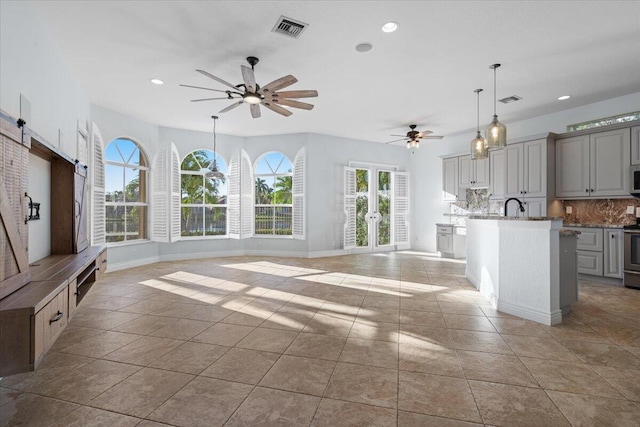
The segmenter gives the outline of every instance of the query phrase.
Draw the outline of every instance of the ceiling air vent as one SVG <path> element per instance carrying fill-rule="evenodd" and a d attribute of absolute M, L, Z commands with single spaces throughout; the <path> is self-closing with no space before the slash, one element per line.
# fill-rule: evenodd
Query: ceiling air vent
<path fill-rule="evenodd" d="M 522 97 L 515 95 L 514 95 L 501 99 L 498 100 L 498 101 L 505 104 L 518 101 L 522 99 Z"/>
<path fill-rule="evenodd" d="M 272 30 L 274 32 L 282 34 L 291 37 L 295 38 L 299 38 L 301 34 L 306 28 L 309 25 L 283 16 L 281 16 L 276 23 Z"/>

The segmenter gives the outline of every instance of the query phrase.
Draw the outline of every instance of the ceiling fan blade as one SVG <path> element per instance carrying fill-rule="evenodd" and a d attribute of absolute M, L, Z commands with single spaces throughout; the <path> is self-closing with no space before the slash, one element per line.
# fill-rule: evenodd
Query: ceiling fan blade
<path fill-rule="evenodd" d="M 185 87 L 200 89 L 212 91 L 224 93 L 227 93 L 227 91 L 203 87 L 188 85 L 180 84 L 180 86 Z"/>
<path fill-rule="evenodd" d="M 420 139 L 432 139 L 437 140 L 445 138 L 442 136 L 433 135 L 430 135 L 428 136 L 424 136 Z"/>
<path fill-rule="evenodd" d="M 267 102 L 263 102 L 262 106 L 263 105 L 267 108 L 273 111 L 286 117 L 292 115 L 292 112 L 274 103 Z"/>
<path fill-rule="evenodd" d="M 257 118 L 261 117 L 261 112 L 259 106 L 259 104 L 251 104 L 250 107 L 251 114 L 254 119 Z"/>
<path fill-rule="evenodd" d="M 287 75 L 271 82 L 261 88 L 260 90 L 263 94 L 276 92 L 281 89 L 291 85 L 297 82 L 297 79 L 291 75 Z"/>
<path fill-rule="evenodd" d="M 389 136 L 395 136 L 407 138 L 407 136 L 405 135 L 401 135 L 393 134 Z"/>
<path fill-rule="evenodd" d="M 424 131 L 420 131 L 417 136 L 419 138 L 421 138 L 425 136 L 433 133 L 432 131 L 428 130 Z"/>
<path fill-rule="evenodd" d="M 237 91 L 239 89 L 238 88 L 230 83 L 211 74 L 203 70 L 195 70 L 198 72 L 227 86 Z"/>
<path fill-rule="evenodd" d="M 241 70 L 246 89 L 249 92 L 255 93 L 256 89 L 256 84 L 255 77 L 253 69 L 250 68 L 244 65 L 241 65 Z"/>
<path fill-rule="evenodd" d="M 399 139 L 387 142 L 384 144 L 389 144 L 397 142 L 406 140 L 408 138 L 403 138 Z M 397 134 L 396 136 L 398 136 Z"/>
<path fill-rule="evenodd" d="M 229 111 L 237 107 L 243 103 L 245 101 L 241 100 L 219 111 L 219 113 L 224 113 Z"/>
<path fill-rule="evenodd" d="M 228 97 L 218 97 L 214 98 L 210 98 L 198 99 L 191 100 L 191 102 L 197 102 L 215 100 L 227 100 L 230 98 Z"/>
<path fill-rule="evenodd" d="M 278 98 L 302 98 L 317 97 L 319 93 L 315 90 L 299 90 L 295 91 L 284 91 L 271 94 L 275 97 L 277 95 Z"/>
<path fill-rule="evenodd" d="M 314 108 L 314 105 L 307 103 L 297 101 L 288 99 L 277 99 L 275 98 L 271 101 L 274 103 L 300 109 L 311 110 Z"/>

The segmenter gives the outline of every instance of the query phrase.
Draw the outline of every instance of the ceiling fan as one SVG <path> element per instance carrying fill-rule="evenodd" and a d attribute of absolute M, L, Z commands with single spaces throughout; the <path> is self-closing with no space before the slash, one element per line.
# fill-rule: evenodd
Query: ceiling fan
<path fill-rule="evenodd" d="M 303 98 L 318 97 L 318 92 L 314 90 L 279 91 L 297 82 L 296 78 L 292 75 L 288 75 L 275 80 L 263 86 L 258 85 L 255 80 L 254 67 L 260 60 L 255 57 L 251 56 L 246 58 L 251 68 L 241 64 L 241 71 L 244 83 L 234 85 L 203 70 L 196 71 L 230 88 L 226 90 L 217 89 L 181 84 L 180 86 L 225 93 L 227 96 L 191 100 L 191 102 L 197 102 L 215 100 L 235 100 L 234 103 L 219 111 L 219 113 L 225 113 L 244 103 L 249 104 L 252 117 L 257 118 L 261 117 L 260 105 L 286 117 L 290 116 L 293 112 L 283 106 L 308 110 L 313 109 L 314 105 L 296 100 L 294 99 Z"/>
<path fill-rule="evenodd" d="M 416 131 L 417 124 L 412 124 L 408 126 L 412 129 L 405 134 L 407 135 L 390 135 L 393 136 L 402 136 L 402 138 L 384 143 L 389 144 L 394 143 L 400 141 L 407 141 L 406 145 L 408 149 L 419 148 L 419 139 L 442 139 L 444 136 L 431 135 L 433 132 L 429 130 L 421 131 Z"/>

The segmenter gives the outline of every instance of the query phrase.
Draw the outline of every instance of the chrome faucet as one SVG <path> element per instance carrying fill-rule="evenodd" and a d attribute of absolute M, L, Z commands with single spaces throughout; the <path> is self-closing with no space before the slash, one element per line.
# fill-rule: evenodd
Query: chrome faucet
<path fill-rule="evenodd" d="M 510 201 L 514 200 L 518 202 L 520 212 L 525 212 L 525 209 L 523 203 L 517 198 L 513 197 L 506 200 L 504 206 L 504 215 L 505 217 L 508 216 L 507 213 L 507 206 Z"/>

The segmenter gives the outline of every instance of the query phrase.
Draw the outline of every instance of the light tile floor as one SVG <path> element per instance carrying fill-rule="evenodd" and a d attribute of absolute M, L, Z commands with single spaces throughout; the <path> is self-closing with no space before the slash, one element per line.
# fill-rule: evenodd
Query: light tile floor
<path fill-rule="evenodd" d="M 580 300 L 560 326 L 548 327 L 506 315 L 492 309 L 464 277 L 464 264 L 411 251 L 315 259 L 245 257 L 160 263 L 107 274 L 88 294 L 70 323 L 35 372 L 6 377 L 0 381 L 0 425 L 59 426 L 155 426 L 167 424 L 181 426 L 473 426 L 478 425 L 507 426 L 639 426 L 640 414 L 640 291 L 588 282 L 580 283 Z"/>

